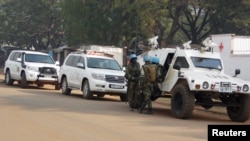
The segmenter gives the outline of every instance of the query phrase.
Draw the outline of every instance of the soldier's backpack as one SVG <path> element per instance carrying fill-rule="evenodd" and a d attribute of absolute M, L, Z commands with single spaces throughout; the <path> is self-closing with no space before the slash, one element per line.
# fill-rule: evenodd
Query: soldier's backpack
<path fill-rule="evenodd" d="M 153 64 L 148 64 L 150 65 L 143 65 L 144 72 L 146 69 L 149 73 L 149 82 L 153 82 L 152 83 L 156 82 L 157 75 L 156 77 L 157 73 L 157 66 Z"/>
<path fill-rule="evenodd" d="M 146 68 L 149 72 L 149 82 L 156 83 L 154 82 L 158 83 L 162 83 L 164 81 L 165 73 L 164 67 L 160 65 L 150 64 L 148 65 L 143 65 L 143 69 L 145 70 Z"/>

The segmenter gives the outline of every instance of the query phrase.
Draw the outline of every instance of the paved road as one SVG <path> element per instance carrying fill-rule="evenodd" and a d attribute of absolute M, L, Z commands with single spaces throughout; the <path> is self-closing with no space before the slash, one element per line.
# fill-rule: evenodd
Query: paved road
<path fill-rule="evenodd" d="M 3 77 L 0 75 L 0 137 L 1 141 L 87 141 L 140 141 L 164 141 L 168 140 L 175 141 L 207 141 L 207 125 L 212 124 L 250 124 L 250 122 L 242 123 L 237 123 L 231 122 L 223 112 L 212 112 L 204 111 L 198 108 L 195 109 L 194 114 L 190 120 L 182 120 L 173 118 L 170 111 L 169 103 L 167 99 L 160 99 L 153 103 L 154 111 L 154 115 L 148 115 L 140 114 L 135 111 L 133 112 L 129 111 L 128 105 L 124 102 L 120 102 L 118 97 L 105 96 L 104 98 L 98 98 L 91 100 L 86 100 L 82 98 L 79 91 L 72 91 L 73 94 L 68 96 L 62 95 L 60 91 L 53 90 L 53 86 L 47 86 L 43 88 L 30 87 L 29 89 L 22 89 L 17 86 L 6 86 L 3 82 Z"/>

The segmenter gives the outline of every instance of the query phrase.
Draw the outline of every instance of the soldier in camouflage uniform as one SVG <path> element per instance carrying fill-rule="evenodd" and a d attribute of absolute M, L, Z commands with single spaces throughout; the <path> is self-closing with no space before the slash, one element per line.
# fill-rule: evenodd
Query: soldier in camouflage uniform
<path fill-rule="evenodd" d="M 151 57 L 149 55 L 145 55 L 144 58 L 145 65 L 144 63 L 142 71 L 143 80 L 142 78 L 141 83 L 142 91 L 144 95 L 144 100 L 142 104 L 138 109 L 138 112 L 141 113 L 142 113 L 145 106 L 147 106 L 147 112 L 146 110 L 145 114 L 153 114 L 152 109 L 151 93 L 152 91 L 153 83 L 149 82 L 150 73 L 148 69 L 148 65 L 154 65 L 152 64 L 151 63 Z"/>
<path fill-rule="evenodd" d="M 134 108 L 138 108 L 136 106 L 135 96 L 139 94 L 140 90 L 139 86 L 140 70 L 140 65 L 137 61 L 137 56 L 135 54 L 131 54 L 130 57 L 130 61 L 126 68 L 125 75 L 125 77 L 128 81 L 128 90 L 127 88 L 128 99 L 129 105 L 131 109 L 132 112 Z"/>

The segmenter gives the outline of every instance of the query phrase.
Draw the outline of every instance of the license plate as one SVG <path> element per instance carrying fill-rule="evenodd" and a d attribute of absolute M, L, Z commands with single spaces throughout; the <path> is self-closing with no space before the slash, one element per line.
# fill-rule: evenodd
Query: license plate
<path fill-rule="evenodd" d="M 231 93 L 232 91 L 231 87 L 221 87 L 220 90 L 220 92 L 226 92 Z"/>
<path fill-rule="evenodd" d="M 122 85 L 116 85 L 112 84 L 111 83 L 110 88 L 117 89 L 123 89 L 125 87 Z"/>
<path fill-rule="evenodd" d="M 231 93 L 232 91 L 231 84 L 228 82 L 221 82 L 220 87 L 220 92 Z"/>

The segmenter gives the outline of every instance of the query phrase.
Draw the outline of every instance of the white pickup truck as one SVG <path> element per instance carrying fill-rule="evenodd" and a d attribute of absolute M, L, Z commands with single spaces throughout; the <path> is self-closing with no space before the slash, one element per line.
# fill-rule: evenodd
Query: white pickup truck
<path fill-rule="evenodd" d="M 235 76 L 231 76 L 224 73 L 223 61 L 222 60 L 219 53 L 213 52 L 213 48 L 209 47 L 201 47 L 198 49 L 192 49 L 184 46 L 184 48 L 177 47 L 175 48 L 164 48 L 151 50 L 142 54 L 138 56 L 138 62 L 142 65 L 144 64 L 143 60 L 143 56 L 147 54 L 151 56 L 157 55 L 160 59 L 160 64 L 163 65 L 167 72 L 165 78 L 165 80 L 161 83 L 159 83 L 160 90 L 162 91 L 162 94 L 153 93 L 153 96 L 156 95 L 159 97 L 164 94 L 170 95 L 171 99 L 171 110 L 174 116 L 181 119 L 187 119 L 191 117 L 194 109 L 195 105 L 200 105 L 206 109 L 209 109 L 214 106 L 222 106 L 226 107 L 229 118 L 233 121 L 240 122 L 244 122 L 249 119 L 250 111 L 250 97 L 249 82 L 241 79 L 237 78 L 237 74 L 239 74 L 241 70 L 235 70 Z"/>

